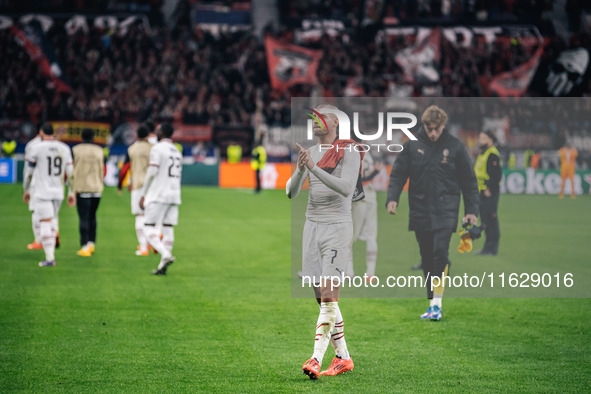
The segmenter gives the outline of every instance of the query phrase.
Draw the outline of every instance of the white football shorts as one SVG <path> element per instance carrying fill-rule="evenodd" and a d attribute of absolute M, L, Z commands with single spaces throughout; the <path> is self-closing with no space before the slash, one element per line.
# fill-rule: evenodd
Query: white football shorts
<path fill-rule="evenodd" d="M 146 224 L 153 224 L 172 225 L 174 226 L 178 224 L 178 205 L 174 204 L 163 203 L 155 202 L 151 202 L 145 207 L 144 222 Z"/>
<path fill-rule="evenodd" d="M 313 283 L 318 284 L 322 278 L 346 275 L 348 275 L 349 267 L 352 266 L 352 253 L 353 227 L 351 222 L 330 224 L 314 222 L 306 220 L 303 233 L 303 249 L 302 274 L 307 277 L 312 278 Z"/>
<path fill-rule="evenodd" d="M 132 190 L 131 193 L 131 211 L 132 215 L 140 215 L 144 214 L 144 209 L 140 208 L 139 204 L 141 197 L 141 189 L 136 189 L 138 190 Z"/>

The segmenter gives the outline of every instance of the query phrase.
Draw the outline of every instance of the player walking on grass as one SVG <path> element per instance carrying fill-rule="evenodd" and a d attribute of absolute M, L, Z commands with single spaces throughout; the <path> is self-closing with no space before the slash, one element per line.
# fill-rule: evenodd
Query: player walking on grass
<path fill-rule="evenodd" d="M 351 213 L 352 199 L 364 198 L 360 175 L 361 153 L 344 148 L 355 142 L 351 140 L 337 140 L 338 117 L 328 111 L 337 109 L 329 104 L 316 107 L 317 115 L 323 116 L 327 126 L 314 125 L 313 131 L 318 140 L 318 144 L 307 150 L 298 145 L 299 153 L 297 167 L 287 184 L 287 194 L 289 198 L 297 197 L 305 180 L 309 177 L 309 197 L 303 236 L 303 275 L 313 280 L 316 299 L 321 304 L 316 327 L 315 345 L 312 357 L 303 364 L 302 371 L 312 379 L 316 379 L 321 375 L 335 375 L 352 370 L 354 365 L 348 351 L 344 335 L 344 325 L 338 302 L 340 288 L 332 280 L 336 277 L 343 278 L 351 264 L 352 254 L 353 227 Z M 323 358 L 329 342 L 334 346 L 336 356 L 327 370 L 320 372 Z M 320 144 L 332 144 L 332 149 L 320 149 Z"/>
<path fill-rule="evenodd" d="M 479 198 L 477 182 L 468 153 L 462 142 L 450 134 L 445 128 L 447 121 L 447 114 L 438 106 L 429 106 L 422 115 L 423 128 L 418 132 L 416 141 L 410 140 L 405 143 L 393 166 L 389 182 L 387 197 L 387 211 L 395 216 L 399 198 L 404 186 L 409 178 L 409 231 L 414 231 L 419 246 L 423 271 L 427 281 L 427 297 L 431 304 L 421 318 L 437 321 L 442 319 L 442 299 L 444 291 L 444 279 L 451 263 L 448 257 L 449 245 L 452 233 L 457 229 L 460 199 L 463 194 L 465 215 L 463 221 L 476 225 L 479 208 Z M 440 277 L 438 285 L 432 287 L 433 277 Z"/>
<path fill-rule="evenodd" d="M 120 195 L 124 178 L 128 172 L 130 173 L 128 186 L 131 191 L 131 211 L 135 218 L 135 228 L 139 246 L 135 253 L 139 256 L 146 256 L 149 254 L 148 243 L 144 228 L 144 210 L 140 208 L 139 203 L 150 161 L 150 152 L 153 145 L 148 140 L 149 130 L 147 126 L 141 125 L 137 131 L 138 140 L 129 147 L 124 165 L 119 175 L 118 192 Z"/>
<path fill-rule="evenodd" d="M 27 245 L 27 249 L 31 250 L 34 249 L 43 249 L 41 242 L 41 238 L 39 234 L 40 229 L 40 225 L 38 217 L 34 213 L 34 207 L 33 202 L 31 199 L 28 204 L 29 210 L 32 214 L 32 225 L 34 237 L 34 242 Z M 36 145 L 42 141 L 41 135 L 38 134 L 28 142 L 25 147 L 25 158 L 30 155 L 31 152 Z M 41 127 L 52 127 L 48 123 L 47 126 L 45 124 Z M 28 192 L 33 193 L 32 187 Z M 26 172 L 26 165 L 25 170 Z M 24 172 L 23 177 L 24 179 Z"/>
<path fill-rule="evenodd" d="M 70 149 L 67 145 L 54 139 L 52 125 L 46 124 L 41 128 L 40 135 L 42 141 L 36 144 L 29 152 L 25 158 L 26 162 L 23 183 L 23 200 L 27 205 L 32 201 L 39 225 L 39 232 L 46 259 L 38 265 L 42 267 L 55 265 L 56 229 L 54 224 L 57 220 L 59 211 L 63 200 L 65 177 L 69 180 L 70 185 L 67 200 L 69 206 L 73 207 L 75 203 L 74 191 L 72 187 L 73 161 Z"/>
<path fill-rule="evenodd" d="M 365 152 L 362 162 L 362 179 L 365 198 L 352 204 L 352 212 L 354 235 L 354 241 L 361 240 L 366 242 L 366 276 L 370 282 L 375 275 L 375 271 L 378 250 L 377 237 L 377 195 L 373 184 L 373 180 L 382 169 L 382 162 L 375 162 L 369 152 Z"/>
<path fill-rule="evenodd" d="M 174 241 L 174 227 L 178 222 L 178 207 L 181 203 L 181 189 L 182 155 L 171 140 L 174 131 L 171 123 L 162 123 L 156 130 L 159 142 L 153 146 L 150 152 L 149 168 L 147 172 L 139 203 L 140 208 L 145 209 L 144 222 L 144 231 L 150 245 L 162 256 L 157 269 L 151 272 L 155 275 L 166 275 L 168 266 L 176 260 L 172 253 Z M 156 226 L 157 224 L 162 224 L 162 240 Z"/>

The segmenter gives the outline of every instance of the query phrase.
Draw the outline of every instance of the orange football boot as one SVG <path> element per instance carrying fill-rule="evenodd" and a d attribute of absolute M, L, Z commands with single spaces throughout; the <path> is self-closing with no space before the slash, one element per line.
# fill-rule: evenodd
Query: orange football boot
<path fill-rule="evenodd" d="M 351 357 L 347 360 L 339 358 L 340 357 L 336 357 L 332 360 L 331 364 L 327 370 L 321 372 L 320 375 L 334 376 L 339 374 L 353 370 L 354 364 Z"/>
<path fill-rule="evenodd" d="M 320 371 L 320 366 L 318 362 L 315 358 L 312 358 L 308 360 L 303 364 L 302 369 L 304 374 L 308 375 L 311 380 L 315 380 L 318 379 Z"/>

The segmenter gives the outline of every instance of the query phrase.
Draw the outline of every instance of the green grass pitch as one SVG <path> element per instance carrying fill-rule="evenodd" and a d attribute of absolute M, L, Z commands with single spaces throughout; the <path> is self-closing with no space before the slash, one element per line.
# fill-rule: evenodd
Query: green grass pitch
<path fill-rule="evenodd" d="M 418 316 L 427 306 L 425 299 L 343 299 L 340 304 L 345 321 L 346 339 L 355 363 L 354 372 L 310 382 L 301 372 L 301 364 L 311 355 L 318 308 L 313 299 L 291 298 L 291 228 L 290 202 L 282 191 L 267 191 L 255 196 L 250 191 L 185 187 L 174 249 L 177 260 L 165 278 L 150 275 L 159 260 L 156 256 L 136 257 L 134 225 L 129 209 L 129 193 L 118 196 L 113 189 L 106 189 L 99 208 L 97 250 L 91 258 L 78 257 L 77 213 L 63 204 L 60 214 L 61 248 L 56 251 L 57 267 L 38 268 L 43 252 L 26 250 L 26 244 L 32 241 L 30 213 L 21 201 L 21 185 L 1 185 L 0 190 L 1 223 L 0 232 L 0 392 L 141 392 L 448 392 L 591 392 L 591 301 L 587 299 L 499 299 L 451 298 L 444 300 L 444 320 L 438 323 L 419 321 Z M 452 252 L 451 259 L 459 267 L 475 264 L 497 265 L 503 269 L 518 264 L 521 271 L 539 272 L 552 263 L 589 265 L 590 196 L 560 201 L 554 196 L 501 196 L 502 247 L 499 257 L 485 260 Z M 381 236 L 378 274 L 393 263 L 406 269 L 419 261 L 414 236 L 406 231 L 408 213 L 403 203 L 395 219 L 380 210 L 380 229 L 390 225 L 400 229 L 399 237 L 389 242 Z M 330 346 L 324 361 L 325 369 L 334 355 Z M 389 257 L 391 247 L 395 247 L 399 261 Z M 355 256 L 362 256 L 361 245 L 355 245 Z M 356 262 L 357 273 L 363 273 L 363 263 Z"/>

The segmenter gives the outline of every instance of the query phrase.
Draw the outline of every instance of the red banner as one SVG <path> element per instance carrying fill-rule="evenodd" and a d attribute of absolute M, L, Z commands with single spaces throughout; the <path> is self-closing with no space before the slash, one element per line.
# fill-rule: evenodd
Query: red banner
<path fill-rule="evenodd" d="M 51 79 L 55 87 L 57 92 L 71 92 L 71 88 L 57 76 L 55 75 L 49 60 L 43 50 L 29 39 L 25 33 L 14 26 L 14 25 L 10 27 L 10 31 L 16 41 L 27 53 L 38 66 L 41 73 L 46 77 Z M 41 41 L 43 37 L 38 37 L 39 41 Z"/>
<path fill-rule="evenodd" d="M 489 86 L 490 91 L 501 97 L 520 97 L 525 93 L 537 69 L 543 51 L 543 47 L 541 44 L 535 53 L 529 61 L 516 68 L 513 70 L 499 74 L 493 78 Z"/>
<path fill-rule="evenodd" d="M 322 57 L 322 51 L 318 50 L 313 50 L 289 44 L 283 44 L 270 37 L 265 37 L 265 43 L 266 53 L 271 84 L 274 89 L 284 90 L 293 85 L 298 84 L 314 84 L 318 83 L 316 73 L 319 62 Z"/>

